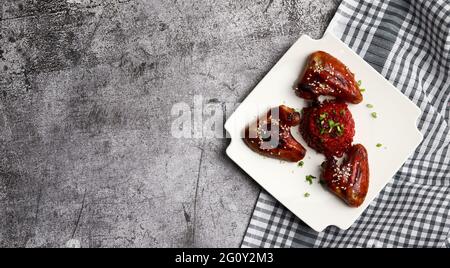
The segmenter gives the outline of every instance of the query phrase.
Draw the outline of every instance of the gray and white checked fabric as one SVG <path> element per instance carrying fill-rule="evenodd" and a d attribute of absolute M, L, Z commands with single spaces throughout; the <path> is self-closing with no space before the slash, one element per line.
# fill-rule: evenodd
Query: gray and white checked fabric
<path fill-rule="evenodd" d="M 423 113 L 418 124 L 419 128 L 424 135 L 424 140 L 391 181 L 351 228 L 345 231 L 333 226 L 320 233 L 313 231 L 263 190 L 260 195 L 241 247 L 445 247 L 450 248 L 450 139 L 449 130 L 450 102 L 450 0 L 398 0 L 366 1 L 344 0 L 337 12 L 328 29 L 340 38 L 422 109 Z"/>

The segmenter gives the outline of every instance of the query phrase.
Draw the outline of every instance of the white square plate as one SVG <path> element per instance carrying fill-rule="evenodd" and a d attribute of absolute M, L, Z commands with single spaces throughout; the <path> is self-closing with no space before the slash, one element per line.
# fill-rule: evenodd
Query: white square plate
<path fill-rule="evenodd" d="M 235 162 L 268 192 L 313 229 L 319 232 L 331 225 L 347 230 L 385 186 L 424 138 L 415 125 L 421 110 L 360 57 L 333 35 L 329 33 L 319 40 L 314 40 L 304 35 L 293 45 L 229 118 L 224 126 L 231 136 L 231 142 L 226 151 L 228 156 Z M 311 149 L 301 137 L 297 127 L 292 128 L 292 133 L 307 150 L 303 168 L 295 164 L 261 156 L 249 149 L 242 140 L 242 131 L 248 123 L 271 108 L 282 104 L 301 109 L 307 105 L 304 100 L 296 96 L 293 87 L 305 65 L 308 55 L 317 50 L 325 51 L 339 59 L 355 73 L 356 79 L 362 81 L 362 87 L 366 89 L 363 102 L 357 105 L 348 104 L 356 124 L 354 143 L 361 143 L 367 148 L 369 156 L 370 176 L 369 191 L 364 203 L 359 208 L 351 208 L 319 184 L 317 178 L 311 186 L 305 179 L 306 174 L 320 178 L 320 165 L 325 160 L 324 156 Z M 377 119 L 371 116 L 372 111 L 377 113 Z M 365 106 L 369 103 L 373 105 L 372 110 Z M 383 147 L 376 147 L 379 142 Z M 309 197 L 303 196 L 307 192 Z"/>

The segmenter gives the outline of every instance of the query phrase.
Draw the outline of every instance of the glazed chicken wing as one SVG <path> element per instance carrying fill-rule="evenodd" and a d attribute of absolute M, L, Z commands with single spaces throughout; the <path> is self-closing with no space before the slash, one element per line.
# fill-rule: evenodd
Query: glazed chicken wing
<path fill-rule="evenodd" d="M 341 100 L 355 104 L 360 103 L 363 99 L 358 83 L 355 81 L 354 74 L 340 61 L 326 52 L 318 51 L 310 55 L 306 68 L 295 89 L 297 95 L 303 98 L 312 100 L 321 95 L 334 97 Z"/>
<path fill-rule="evenodd" d="M 244 141 L 252 150 L 266 156 L 288 161 L 295 162 L 299 161 L 305 157 L 306 150 L 302 145 L 293 138 L 290 132 L 291 127 L 300 124 L 300 114 L 293 109 L 283 105 L 271 109 L 264 118 L 258 119 L 252 124 L 245 129 L 245 134 Z"/>
<path fill-rule="evenodd" d="M 322 179 L 329 190 L 334 193 L 346 202 L 350 207 L 358 207 L 363 203 L 368 191 L 369 181 L 369 174 L 368 155 L 364 146 L 360 144 L 356 144 L 351 147 L 347 153 L 347 157 L 345 158 L 343 163 L 339 166 L 335 158 L 331 157 L 327 161 L 323 163 L 323 168 Z"/>

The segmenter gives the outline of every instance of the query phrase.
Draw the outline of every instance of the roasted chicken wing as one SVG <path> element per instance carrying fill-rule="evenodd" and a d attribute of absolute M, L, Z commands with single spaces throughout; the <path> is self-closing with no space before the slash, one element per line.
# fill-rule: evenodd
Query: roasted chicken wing
<path fill-rule="evenodd" d="M 300 122 L 300 114 L 293 109 L 283 105 L 271 109 L 264 118 L 257 119 L 254 123 L 248 126 L 245 130 L 244 142 L 254 151 L 266 156 L 288 161 L 295 162 L 299 161 L 305 157 L 306 150 L 302 145 L 293 138 L 290 131 L 292 126 L 297 126 Z"/>
<path fill-rule="evenodd" d="M 337 160 L 333 157 L 329 157 L 322 165 L 323 168 L 322 179 L 329 190 L 334 193 L 346 202 L 350 207 L 358 207 L 363 203 L 368 191 L 369 181 L 369 172 L 368 155 L 364 146 L 360 144 L 356 144 L 351 147 L 347 153 L 347 157 L 343 161 L 342 165 L 337 165 Z"/>
<path fill-rule="evenodd" d="M 311 54 L 308 60 L 306 68 L 295 88 L 297 95 L 303 98 L 312 100 L 321 95 L 334 97 L 341 100 L 355 104 L 360 103 L 363 99 L 358 83 L 355 80 L 354 74 L 340 61 L 326 52 L 318 51 Z"/>

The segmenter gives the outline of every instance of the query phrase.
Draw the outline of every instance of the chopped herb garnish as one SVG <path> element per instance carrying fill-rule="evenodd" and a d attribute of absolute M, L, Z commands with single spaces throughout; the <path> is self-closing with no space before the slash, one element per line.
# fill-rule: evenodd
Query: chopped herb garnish
<path fill-rule="evenodd" d="M 305 178 L 306 180 L 310 185 L 313 184 L 313 179 L 315 179 L 317 178 L 311 175 L 307 175 Z"/>
<path fill-rule="evenodd" d="M 328 115 L 327 113 L 322 113 L 324 114 L 320 114 L 319 118 L 320 120 L 324 120 Z"/>
<path fill-rule="evenodd" d="M 360 92 L 365 92 L 366 90 L 367 89 L 361 88 L 360 87 Z"/>
<path fill-rule="evenodd" d="M 376 112 L 372 112 L 371 115 L 373 118 L 377 118 L 377 113 Z"/>
<path fill-rule="evenodd" d="M 359 80 L 357 82 L 359 87 L 360 85 L 361 87 L 362 82 L 363 81 Z"/>
<path fill-rule="evenodd" d="M 305 162 L 301 161 L 299 163 L 298 161 L 298 166 L 301 167 L 303 167 L 304 163 Z"/>
<path fill-rule="evenodd" d="M 305 194 L 304 192 L 304 197 L 306 197 L 306 198 L 310 196 L 310 195 L 307 191 Z"/>
<path fill-rule="evenodd" d="M 332 120 L 328 120 L 329 129 L 328 133 L 331 133 L 335 127 L 337 131 L 340 134 L 342 134 L 344 127 L 344 126 L 339 123 L 335 122 Z"/>
<path fill-rule="evenodd" d="M 382 147 L 382 145 L 383 144 L 380 143 L 376 144 L 376 147 Z"/>
<path fill-rule="evenodd" d="M 336 128 L 339 135 L 342 135 L 344 130 L 344 126 L 339 125 L 338 124 Z"/>
<path fill-rule="evenodd" d="M 371 104 L 367 104 L 366 107 L 368 108 L 372 108 L 375 107 Z"/>
<path fill-rule="evenodd" d="M 330 129 L 334 128 L 336 126 L 336 122 L 335 122 L 332 120 L 328 120 L 328 122 Z"/>
<path fill-rule="evenodd" d="M 324 134 L 326 130 L 323 128 L 320 129 L 320 134 L 323 135 Z"/>

